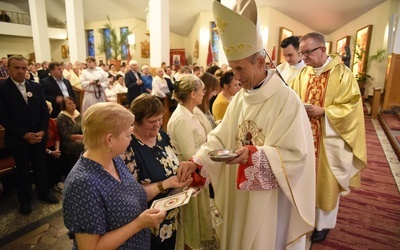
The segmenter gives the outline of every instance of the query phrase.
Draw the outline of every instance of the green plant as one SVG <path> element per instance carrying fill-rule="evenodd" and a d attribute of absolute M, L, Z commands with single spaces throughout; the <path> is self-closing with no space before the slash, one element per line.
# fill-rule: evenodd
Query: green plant
<path fill-rule="evenodd" d="M 122 53 L 122 45 L 127 45 L 128 37 L 132 33 L 131 29 L 124 33 L 121 33 L 119 37 L 117 34 L 117 30 L 113 27 L 110 19 L 108 15 L 107 14 L 107 18 L 108 22 L 103 25 L 103 28 L 99 29 L 98 32 L 102 35 L 103 35 L 104 29 L 108 29 L 110 32 L 110 38 L 108 39 L 103 39 L 102 43 L 98 44 L 98 49 L 100 53 L 106 53 L 111 50 L 111 55 L 112 59 L 118 59 L 119 55 L 120 57 Z"/>
<path fill-rule="evenodd" d="M 355 76 L 357 81 L 360 82 L 366 82 L 368 78 L 373 79 L 371 75 L 368 74 L 368 71 L 372 62 L 377 62 L 381 63 L 387 56 L 387 49 L 383 48 L 379 48 L 378 50 L 377 48 L 376 54 L 372 55 L 368 57 L 367 66 L 364 72 L 357 72 L 359 73 Z M 363 49 L 358 49 L 360 50 L 355 49 L 354 52 L 355 57 L 359 60 L 361 60 L 365 52 Z"/>

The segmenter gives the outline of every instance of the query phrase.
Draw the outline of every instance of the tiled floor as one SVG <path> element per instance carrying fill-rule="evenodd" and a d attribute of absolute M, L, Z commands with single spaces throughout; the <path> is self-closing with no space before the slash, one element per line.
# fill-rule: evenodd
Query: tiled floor
<path fill-rule="evenodd" d="M 52 249 L 63 250 L 71 249 L 71 242 L 67 234 L 68 230 L 66 229 L 64 225 L 62 216 L 59 216 L 58 218 L 50 222 L 43 225 L 19 238 L 0 248 L 2 250 L 9 250 L 13 249 L 17 250 L 32 249 L 48 250 Z"/>
<path fill-rule="evenodd" d="M 60 200 L 60 204 L 46 204 L 48 203 L 38 201 L 34 194 L 31 204 L 34 211 L 28 216 L 21 215 L 19 212 L 19 204 L 16 195 L 16 191 L 5 194 L 0 200 L 0 250 L 7 249 L 58 249 L 71 249 L 71 242 L 67 235 L 67 229 L 65 228 L 62 216 L 61 193 L 59 192 L 53 192 L 52 194 Z"/>

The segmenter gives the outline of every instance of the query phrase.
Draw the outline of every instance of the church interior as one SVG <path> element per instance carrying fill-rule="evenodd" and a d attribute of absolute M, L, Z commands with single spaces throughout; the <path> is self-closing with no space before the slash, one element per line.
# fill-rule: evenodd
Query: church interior
<path fill-rule="evenodd" d="M 400 73 L 400 0 L 307 0 L 303 1 L 289 0 L 255 0 L 258 8 L 258 18 L 264 47 L 270 58 L 269 67 L 273 68 L 286 61 L 279 43 L 288 36 L 302 36 L 310 32 L 319 32 L 324 35 L 327 54 L 344 56 L 346 47 L 350 48 L 350 59 L 348 67 L 357 79 L 362 94 L 367 144 L 367 167 L 361 175 L 361 186 L 342 199 L 336 228 L 332 229 L 325 241 L 311 244 L 310 249 L 400 249 Z M 0 5 L 0 57 L 7 58 L 16 55 L 24 56 L 29 63 L 58 62 L 83 65 L 88 56 L 93 56 L 98 66 L 105 64 L 107 68 L 115 64 L 117 73 L 122 65 L 130 65 L 130 60 L 135 60 L 140 68 L 146 64 L 153 79 L 162 62 L 177 69 L 196 65 L 205 70 L 211 66 L 229 65 L 222 46 L 211 8 L 214 0 L 191 1 L 185 0 L 121 0 L 117 1 L 101 0 L 92 1 L 76 0 L 1 0 Z M 32 212 L 28 217 L 19 213 L 15 179 L 15 163 L 4 144 L 5 129 L 0 125 L 0 249 L 71 249 L 72 244 L 63 220 L 62 197 L 60 190 L 51 190 L 52 194 L 61 201 L 57 204 L 46 204 L 34 199 L 32 203 Z M 115 55 L 110 47 L 103 47 L 110 39 L 112 28 L 116 33 L 116 39 L 124 38 L 119 45 L 120 53 Z M 115 94 L 116 102 L 126 105 L 126 94 Z M 233 7 L 237 0 L 219 0 L 228 7 Z M 164 119 L 164 130 L 172 112 L 168 112 Z M 82 94 L 76 105 L 82 105 Z"/>

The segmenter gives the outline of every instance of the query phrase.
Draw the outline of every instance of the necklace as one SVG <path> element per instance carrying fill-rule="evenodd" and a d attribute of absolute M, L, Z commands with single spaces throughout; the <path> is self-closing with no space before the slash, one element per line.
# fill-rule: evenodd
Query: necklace
<path fill-rule="evenodd" d="M 143 144 L 144 144 L 149 147 L 152 148 L 156 145 L 156 138 L 145 139 L 145 137 L 141 135 L 138 131 L 134 129 L 133 132 L 134 136 Z"/>

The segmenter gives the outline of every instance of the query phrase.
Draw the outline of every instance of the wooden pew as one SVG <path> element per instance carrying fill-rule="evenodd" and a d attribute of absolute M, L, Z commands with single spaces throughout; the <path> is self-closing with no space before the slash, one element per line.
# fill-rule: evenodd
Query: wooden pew
<path fill-rule="evenodd" d="M 3 154 L 5 150 L 4 141 L 5 134 L 5 130 L 3 126 L 1 124 L 0 126 L 0 149 L 1 153 L 0 164 L 0 176 L 8 174 L 13 172 L 15 166 L 15 162 L 13 158 L 9 156 Z"/>
<path fill-rule="evenodd" d="M 118 103 L 127 108 L 131 107 L 130 106 L 128 102 L 127 93 L 118 93 L 117 96 L 117 103 Z"/>

